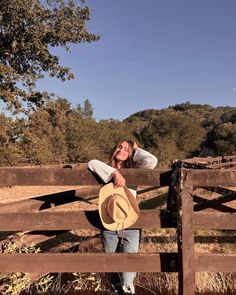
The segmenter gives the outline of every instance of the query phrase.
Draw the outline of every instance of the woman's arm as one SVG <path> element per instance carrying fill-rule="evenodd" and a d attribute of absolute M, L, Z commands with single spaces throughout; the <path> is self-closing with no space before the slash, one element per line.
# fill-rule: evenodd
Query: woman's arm
<path fill-rule="evenodd" d="M 119 171 L 112 167 L 98 160 L 90 160 L 88 163 L 88 169 L 95 173 L 106 183 L 110 181 L 113 177 L 115 186 L 119 187 L 125 185 L 125 180 L 123 176 L 121 175 Z"/>
<path fill-rule="evenodd" d="M 88 162 L 88 166 L 89 170 L 90 170 L 95 173 L 106 183 L 110 181 L 113 177 L 113 175 L 117 170 L 114 168 L 108 165 L 101 161 L 97 160 L 91 160 Z"/>
<path fill-rule="evenodd" d="M 133 160 L 136 164 L 138 169 L 139 168 L 154 169 L 156 166 L 158 162 L 158 159 L 153 155 L 149 152 L 140 148 L 137 147 L 134 154 L 133 159 Z"/>

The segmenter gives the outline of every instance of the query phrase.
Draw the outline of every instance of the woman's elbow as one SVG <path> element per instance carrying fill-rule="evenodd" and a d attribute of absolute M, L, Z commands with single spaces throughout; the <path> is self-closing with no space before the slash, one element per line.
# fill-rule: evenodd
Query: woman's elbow
<path fill-rule="evenodd" d="M 87 163 L 88 167 L 88 169 L 93 170 L 94 170 L 94 167 L 96 167 L 98 160 L 94 159 L 92 160 L 91 160 Z"/>
<path fill-rule="evenodd" d="M 146 158 L 142 165 L 141 164 L 140 168 L 149 169 L 154 169 L 156 166 L 158 162 L 158 159 L 154 156 Z"/>
<path fill-rule="evenodd" d="M 156 157 L 153 157 L 150 161 L 148 167 L 149 165 L 149 169 L 153 169 L 157 166 L 158 160 Z"/>
<path fill-rule="evenodd" d="M 154 165 L 153 169 L 157 166 L 158 162 L 158 159 L 155 157 L 153 161 L 153 167 Z"/>

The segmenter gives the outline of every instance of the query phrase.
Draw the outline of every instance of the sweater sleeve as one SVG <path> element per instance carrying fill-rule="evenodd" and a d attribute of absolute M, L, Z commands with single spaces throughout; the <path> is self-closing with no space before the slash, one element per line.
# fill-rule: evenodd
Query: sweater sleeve
<path fill-rule="evenodd" d="M 154 169 L 156 166 L 158 162 L 158 159 L 153 155 L 149 152 L 140 148 L 137 148 L 135 152 L 133 158 L 133 160 L 136 164 L 138 169 L 139 168 Z"/>
<path fill-rule="evenodd" d="M 113 174 L 116 170 L 116 169 L 98 160 L 97 160 L 93 159 L 95 160 L 91 160 L 88 162 L 88 166 L 89 170 L 90 170 L 95 173 L 106 183 L 110 181 L 112 179 L 113 175 Z"/>

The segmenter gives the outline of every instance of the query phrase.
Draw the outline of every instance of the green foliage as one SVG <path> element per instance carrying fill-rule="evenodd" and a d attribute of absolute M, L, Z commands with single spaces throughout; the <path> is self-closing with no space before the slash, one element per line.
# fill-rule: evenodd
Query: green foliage
<path fill-rule="evenodd" d="M 70 162 L 86 162 L 93 154 L 98 152 L 98 149 L 96 149 L 96 142 L 98 131 L 95 119 L 84 119 L 79 113 L 75 113 L 68 119 L 68 130 L 66 134 L 66 139 L 68 146 L 68 156 Z"/>
<path fill-rule="evenodd" d="M 21 124 L 21 120 L 17 119 L 15 122 L 10 118 L 6 118 L 3 113 L 2 115 L 0 112 L 0 166 L 16 166 L 22 161 L 23 153 L 23 152 L 20 148 L 19 144 L 17 140 L 18 138 L 17 133 L 18 135 L 18 128 L 19 128 Z"/>
<path fill-rule="evenodd" d="M 211 124 L 204 124 L 208 130 L 206 140 L 202 146 L 201 155 L 205 156 L 230 155 L 235 154 L 236 148 L 236 140 L 235 136 L 236 124 L 236 109 L 232 107 L 221 107 L 216 109 L 214 113 L 212 112 L 211 116 L 208 119 L 207 123 Z"/>
<path fill-rule="evenodd" d="M 223 113 L 221 118 L 223 123 L 232 122 L 232 123 L 236 123 L 236 112 L 235 108 L 228 108 L 226 109 L 225 109 L 224 113 Z"/>
<path fill-rule="evenodd" d="M 205 145 L 211 150 L 213 155 L 222 155 L 220 156 L 226 155 L 230 155 L 235 154 L 236 148 L 236 123 L 228 122 L 227 123 L 223 123 L 219 124 L 213 128 L 213 129 L 208 135 L 207 141 L 206 141 Z"/>
<path fill-rule="evenodd" d="M 182 159 L 191 156 L 198 150 L 200 145 L 203 140 L 205 133 L 204 129 L 196 122 L 190 117 L 178 112 L 171 110 L 165 110 L 162 114 L 153 120 L 142 131 L 140 135 L 141 142 L 155 154 L 159 159 L 160 163 L 168 163 L 168 161 L 176 159 Z"/>
<path fill-rule="evenodd" d="M 61 47 L 70 52 L 70 44 L 77 44 L 83 42 L 90 42 L 98 40 L 99 36 L 89 33 L 86 28 L 86 22 L 90 20 L 90 12 L 88 7 L 76 5 L 74 1 L 52 0 L 48 0 L 45 5 L 39 0 L 9 0 L 0 2 L 0 46 L 1 50 L 0 55 L 0 99 L 7 105 L 10 110 L 22 111 L 24 107 L 28 107 L 39 106 L 50 99 L 50 93 L 36 91 L 36 80 L 43 78 L 46 71 L 50 77 L 55 77 L 63 81 L 67 79 L 72 79 L 73 75 L 69 67 L 62 66 L 58 57 L 52 53 L 52 47 Z"/>
<path fill-rule="evenodd" d="M 52 126 L 49 120 L 49 114 L 43 109 L 39 109 L 30 116 L 26 124 L 24 134 L 21 145 L 24 150 L 26 157 L 26 161 L 30 164 L 45 164 L 49 163 L 53 161 L 53 152 L 52 148 L 51 141 L 53 130 Z"/>
<path fill-rule="evenodd" d="M 81 115 L 82 117 L 86 119 L 87 118 L 92 118 L 93 116 L 93 108 L 91 103 L 87 98 L 84 102 L 84 104 L 82 108 L 80 104 L 77 105 L 76 109 L 77 113 Z"/>
<path fill-rule="evenodd" d="M 67 99 L 57 99 L 39 107 L 27 117 L 20 119 L 7 118 L 4 114 L 0 114 L 0 166 L 53 164 L 82 162 L 86 162 L 94 158 L 107 162 L 112 149 L 120 140 L 125 139 L 135 140 L 138 144 L 156 155 L 159 160 L 159 167 L 168 165 L 171 160 L 187 158 L 194 156 L 207 156 L 228 155 L 235 154 L 236 146 L 236 112 L 235 108 L 224 107 L 216 108 L 206 105 L 182 105 L 161 110 L 148 110 L 137 113 L 122 121 L 112 119 L 97 121 L 93 118 L 93 108 L 90 100 L 85 100 L 82 106 L 78 105 L 74 108 Z"/>
<path fill-rule="evenodd" d="M 24 133 L 21 141 L 21 145 L 28 163 L 33 164 L 42 164 L 63 163 L 68 162 L 69 154 L 68 156 L 69 143 L 67 143 L 67 133 L 70 132 L 70 128 L 69 124 L 73 111 L 69 102 L 65 99 L 57 99 L 57 100 L 49 102 L 42 107 L 37 108 L 37 110 L 29 116 L 24 128 Z"/>
<path fill-rule="evenodd" d="M 200 104 L 192 104 L 188 101 L 186 102 L 181 104 L 177 104 L 168 108 L 173 109 L 175 109 L 174 110 L 183 112 L 194 111 L 199 113 L 203 113 L 211 110 L 214 109 L 213 107 L 207 104 L 202 105 Z"/>

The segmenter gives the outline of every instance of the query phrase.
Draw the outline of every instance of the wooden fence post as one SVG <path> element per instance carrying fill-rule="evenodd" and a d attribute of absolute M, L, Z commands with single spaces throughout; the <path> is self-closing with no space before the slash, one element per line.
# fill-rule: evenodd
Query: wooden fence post
<path fill-rule="evenodd" d="M 178 267 L 179 270 L 178 275 L 179 286 L 178 287 L 179 291 L 179 295 L 195 295 L 195 277 L 194 254 L 194 240 L 193 217 L 193 200 L 191 195 L 193 188 L 190 178 L 190 172 L 188 172 L 184 169 L 178 169 L 177 174 L 177 226 L 178 254 L 179 252 Z"/>

